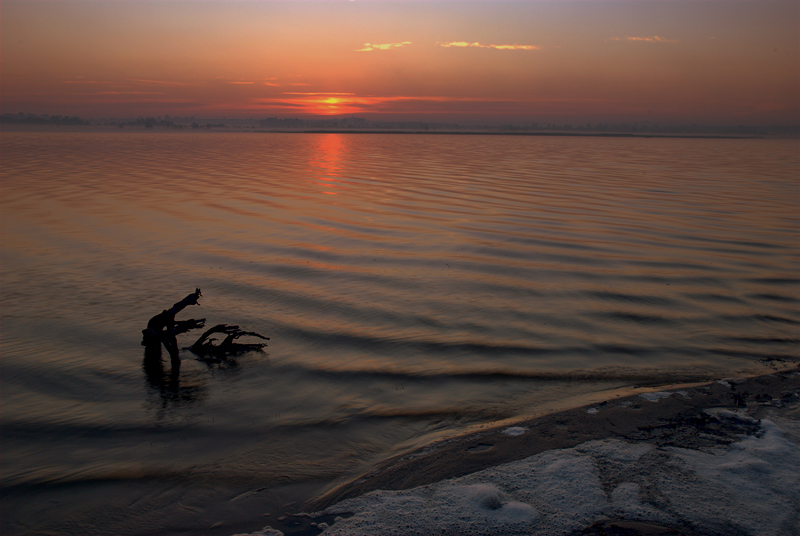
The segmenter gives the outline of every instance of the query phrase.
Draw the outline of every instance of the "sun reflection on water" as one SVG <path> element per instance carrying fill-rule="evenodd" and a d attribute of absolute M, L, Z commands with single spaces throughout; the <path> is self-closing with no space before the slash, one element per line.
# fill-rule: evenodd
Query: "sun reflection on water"
<path fill-rule="evenodd" d="M 342 192 L 336 190 L 342 187 L 341 173 L 343 157 L 346 151 L 346 142 L 343 135 L 332 133 L 319 135 L 316 145 L 316 150 L 311 161 L 309 162 L 311 170 L 317 170 L 318 175 L 316 184 L 323 187 L 319 192 L 328 195 L 338 195 Z"/>

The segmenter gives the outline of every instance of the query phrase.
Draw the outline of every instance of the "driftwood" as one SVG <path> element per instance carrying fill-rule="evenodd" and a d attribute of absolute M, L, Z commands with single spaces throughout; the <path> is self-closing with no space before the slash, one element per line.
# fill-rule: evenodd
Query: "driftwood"
<path fill-rule="evenodd" d="M 269 340 L 269 337 L 265 337 L 257 333 L 244 331 L 237 326 L 231 326 L 224 324 L 219 324 L 205 331 L 200 337 L 190 348 L 191 351 L 200 356 L 208 356 L 223 357 L 229 355 L 237 355 L 248 351 L 259 350 L 268 345 L 265 343 L 243 343 L 233 342 L 238 338 L 244 336 L 250 336 L 259 338 L 265 340 Z M 227 335 L 219 344 L 215 344 L 216 338 L 208 338 L 215 333 L 221 333 Z"/>
<path fill-rule="evenodd" d="M 176 336 L 194 329 L 205 327 L 205 319 L 192 319 L 181 321 L 175 321 L 175 315 L 190 305 L 197 305 L 202 292 L 198 288 L 193 292 L 175 304 L 171 308 L 156 315 L 149 320 L 146 329 L 142 330 L 143 335 L 142 344 L 145 348 L 146 354 L 153 356 L 160 356 L 162 343 L 173 361 L 179 361 L 179 350 Z M 259 350 L 268 345 L 265 343 L 239 343 L 234 341 L 240 337 L 247 336 L 255 337 L 265 340 L 270 339 L 257 333 L 242 330 L 237 326 L 231 326 L 224 324 L 219 324 L 204 332 L 190 348 L 192 352 L 202 357 L 212 356 L 218 358 L 224 358 L 230 355 L 238 355 L 248 351 Z M 209 338 L 214 333 L 222 333 L 227 336 L 217 345 L 215 338 Z"/>

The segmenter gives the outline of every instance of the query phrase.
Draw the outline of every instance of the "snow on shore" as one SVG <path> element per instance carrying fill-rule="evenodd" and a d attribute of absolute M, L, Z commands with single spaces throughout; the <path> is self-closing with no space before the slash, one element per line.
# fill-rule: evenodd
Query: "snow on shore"
<path fill-rule="evenodd" d="M 758 432 L 721 448 L 696 450 L 611 439 L 589 441 L 572 448 L 553 450 L 461 477 L 402 491 L 376 491 L 340 503 L 323 511 L 327 514 L 346 513 L 354 515 L 319 526 L 325 536 L 466 534 L 558 536 L 571 534 L 606 518 L 646 521 L 708 535 L 779 536 L 800 534 L 800 484 L 800 447 L 775 423 L 765 419 L 760 422 L 730 411 L 716 412 L 717 419 L 748 420 L 758 426 Z M 269 528 L 256 534 L 276 536 L 282 533 Z M 798 424 L 782 422 L 783 428 Z"/>

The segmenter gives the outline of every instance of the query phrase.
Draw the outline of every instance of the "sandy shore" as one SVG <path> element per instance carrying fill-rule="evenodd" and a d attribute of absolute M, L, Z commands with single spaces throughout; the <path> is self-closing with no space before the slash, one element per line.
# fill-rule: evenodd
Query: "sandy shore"
<path fill-rule="evenodd" d="M 798 504 L 800 473 L 798 410 L 800 403 L 800 372 L 793 370 L 741 380 L 723 380 L 705 385 L 638 394 L 576 408 L 443 441 L 390 460 L 355 481 L 343 485 L 306 505 L 309 513 L 285 517 L 258 535 L 367 534 L 548 534 L 624 535 L 800 534 Z"/>

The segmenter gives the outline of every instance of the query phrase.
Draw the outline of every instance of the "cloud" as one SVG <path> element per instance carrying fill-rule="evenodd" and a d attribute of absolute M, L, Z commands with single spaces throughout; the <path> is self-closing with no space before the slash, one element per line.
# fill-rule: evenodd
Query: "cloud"
<path fill-rule="evenodd" d="M 302 114 L 319 115 L 340 115 L 370 113 L 412 114 L 429 113 L 448 113 L 471 114 L 491 113 L 500 114 L 517 114 L 521 110 L 528 112 L 584 110 L 607 104 L 606 99 L 590 98 L 571 98 L 567 97 L 514 99 L 475 97 L 419 96 L 404 96 L 394 95 L 384 96 L 366 95 L 362 96 L 344 93 L 290 93 L 286 92 L 279 97 L 262 97 L 250 99 L 252 108 L 261 110 L 278 109 Z"/>
<path fill-rule="evenodd" d="M 129 81 L 139 83 L 157 85 L 180 86 L 186 86 L 190 84 L 184 82 L 166 81 L 162 80 L 140 79 L 129 79 Z"/>
<path fill-rule="evenodd" d="M 405 46 L 412 43 L 408 41 L 403 42 L 393 43 L 377 44 L 365 43 L 363 48 L 356 51 L 362 52 L 366 52 L 378 50 L 388 50 Z"/>
<path fill-rule="evenodd" d="M 355 93 L 345 92 L 283 92 L 282 95 L 293 95 L 316 96 L 324 95 L 327 96 L 352 96 L 356 95 Z"/>
<path fill-rule="evenodd" d="M 456 42 L 439 43 L 439 45 L 446 48 L 455 47 L 465 47 L 488 48 L 500 50 L 539 50 L 541 47 L 530 45 L 507 44 L 501 45 L 492 44 L 486 45 L 476 42 L 471 43 L 463 41 L 454 41 Z"/>
<path fill-rule="evenodd" d="M 164 92 L 152 92 L 130 91 L 102 91 L 93 94 L 98 95 L 164 95 Z"/>
<path fill-rule="evenodd" d="M 77 80 L 62 80 L 61 83 L 64 84 L 111 84 L 107 81 L 87 80 L 79 79 Z M 82 77 L 77 77 L 80 78 Z"/>
<path fill-rule="evenodd" d="M 631 36 L 620 38 L 622 37 L 614 37 L 607 40 L 611 41 L 628 41 L 649 42 L 672 43 L 677 43 L 680 41 L 664 38 L 656 35 L 654 36 Z"/>

